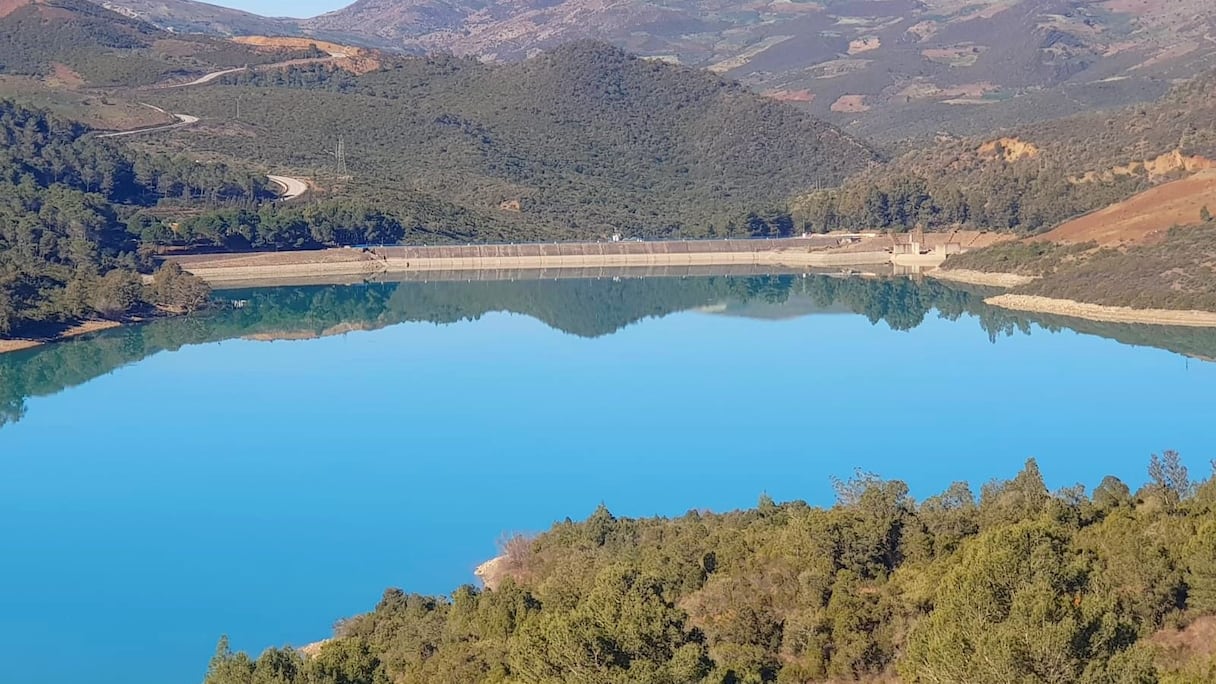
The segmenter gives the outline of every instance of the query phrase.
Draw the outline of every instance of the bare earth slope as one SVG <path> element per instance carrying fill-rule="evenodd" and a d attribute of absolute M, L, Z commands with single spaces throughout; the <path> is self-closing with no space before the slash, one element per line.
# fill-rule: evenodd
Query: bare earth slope
<path fill-rule="evenodd" d="M 1050 232 L 947 259 L 945 270 L 936 273 L 945 279 L 977 282 L 1014 288 L 1011 293 L 986 300 L 991 304 L 1011 309 L 1063 315 L 1100 321 L 1216 327 L 1216 227 L 1210 212 L 1216 205 L 1216 168 L 1150 188 L 1126 200 L 1064 223 Z"/>
<path fill-rule="evenodd" d="M 1204 207 L 1216 212 L 1216 169 L 1210 169 L 1185 178 L 1166 183 L 1100 210 L 1066 222 L 1038 238 L 1062 244 L 1076 244 L 1095 242 L 1104 247 L 1148 242 L 1161 237 L 1173 226 L 1196 223 Z"/>

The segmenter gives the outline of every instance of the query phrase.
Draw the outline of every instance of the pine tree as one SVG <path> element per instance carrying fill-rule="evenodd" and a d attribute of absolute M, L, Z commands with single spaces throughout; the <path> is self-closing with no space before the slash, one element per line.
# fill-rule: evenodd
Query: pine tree
<path fill-rule="evenodd" d="M 1167 511 L 1172 512 L 1176 510 L 1180 502 L 1189 497 L 1192 492 L 1192 486 L 1189 479 L 1187 468 L 1182 463 L 1179 453 L 1173 450 L 1166 450 L 1160 456 L 1154 453 L 1151 457 L 1148 472 L 1154 490 L 1162 497 L 1164 505 Z"/>
<path fill-rule="evenodd" d="M 1187 574 L 1186 579 L 1188 586 L 1188 607 L 1200 613 L 1210 613 L 1216 610 L 1216 521 L 1208 521 L 1201 525 L 1186 547 Z"/>

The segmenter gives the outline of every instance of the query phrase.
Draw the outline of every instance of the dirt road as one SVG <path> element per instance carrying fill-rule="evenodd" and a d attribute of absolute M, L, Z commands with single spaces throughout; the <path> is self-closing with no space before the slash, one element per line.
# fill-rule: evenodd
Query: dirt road
<path fill-rule="evenodd" d="M 284 192 L 280 194 L 279 199 L 283 201 L 291 200 L 300 197 L 308 191 L 309 187 L 305 181 L 295 178 L 276 175 L 267 175 L 268 179 L 273 183 L 283 188 Z"/>
<path fill-rule="evenodd" d="M 170 114 L 177 119 L 177 123 L 133 130 L 100 134 L 98 138 L 116 138 L 172 130 L 195 124 L 200 121 L 200 117 L 184 114 Z M 282 188 L 283 192 L 279 196 L 280 201 L 285 201 L 295 199 L 305 194 L 309 189 L 308 184 L 301 179 L 277 175 L 268 175 L 267 178 L 274 184 Z M 162 113 L 169 114 L 164 110 L 154 106 L 144 105 Z"/>
<path fill-rule="evenodd" d="M 103 138 L 114 138 L 130 136 L 140 134 L 171 130 L 191 125 L 196 123 L 200 120 L 199 117 L 183 114 L 170 114 L 178 120 L 177 123 L 138 129 L 100 134 L 96 137 Z M 164 111 L 154 107 L 153 108 L 164 113 Z"/>
<path fill-rule="evenodd" d="M 230 74 L 238 73 L 246 71 L 247 67 L 237 67 L 210 73 L 190 82 L 158 86 L 165 89 L 188 87 L 204 85 Z"/>
<path fill-rule="evenodd" d="M 206 74 L 190 82 L 151 86 L 158 89 L 170 89 L 206 85 L 224 76 L 247 71 L 253 71 L 270 70 L 287 67 L 330 62 L 347 57 L 347 53 L 339 52 L 329 52 L 327 57 L 304 58 L 269 64 L 246 66 L 226 69 Z"/>

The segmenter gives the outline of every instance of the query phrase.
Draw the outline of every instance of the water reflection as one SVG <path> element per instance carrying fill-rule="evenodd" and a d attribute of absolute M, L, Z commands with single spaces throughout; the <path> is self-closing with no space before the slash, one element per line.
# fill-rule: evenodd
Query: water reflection
<path fill-rule="evenodd" d="M 990 340 L 1039 329 L 1054 330 L 1070 329 L 1135 345 L 1155 347 L 1206 360 L 1216 357 L 1216 330 L 1088 322 L 1060 317 L 1021 314 L 984 305 L 988 291 L 896 277 L 870 278 L 801 274 L 728 276 L 636 277 L 625 271 L 622 276 L 579 279 L 511 279 L 510 274 L 493 274 L 496 279 L 443 282 L 364 283 L 349 285 L 313 285 L 224 291 L 218 294 L 222 305 L 208 314 L 184 319 L 168 319 L 0 357 L 0 426 L 23 418 L 28 397 L 51 395 L 162 351 L 234 338 L 267 340 L 316 338 L 359 330 L 373 330 L 406 322 L 454 323 L 501 310 L 529 316 L 568 334 L 589 338 L 608 335 L 642 320 L 691 309 L 713 314 L 776 318 L 837 313 L 858 314 L 896 330 L 912 330 L 933 313 L 950 321 L 971 316 Z"/>

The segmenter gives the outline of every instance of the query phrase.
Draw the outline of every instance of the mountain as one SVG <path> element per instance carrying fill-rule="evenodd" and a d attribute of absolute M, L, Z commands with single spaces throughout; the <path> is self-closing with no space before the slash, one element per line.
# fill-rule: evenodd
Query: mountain
<path fill-rule="evenodd" d="M 359 0 L 347 8 L 297 23 L 303 32 L 337 34 L 375 44 L 428 52 L 440 51 L 504 61 L 516 61 L 573 40 L 595 38 L 637 53 L 710 69 L 778 99 L 789 101 L 857 133 L 890 139 L 938 132 L 976 133 L 1000 126 L 1155 98 L 1163 93 L 1169 80 L 1189 77 L 1216 61 L 1216 13 L 1208 0 L 972 0 L 831 0 L 819 1 L 761 0 L 743 5 L 713 0 Z M 149 0 L 107 0 L 114 6 L 133 6 Z"/>
<path fill-rule="evenodd" d="M 58 81 L 77 85 L 118 86 L 151 84 L 168 78 L 245 65 L 280 61 L 305 51 L 273 51 L 197 35 L 179 36 L 137 19 L 125 16 L 84 0 L 5 0 L 0 6 L 0 75 L 46 78 L 54 75 Z"/>
<path fill-rule="evenodd" d="M 1012 127 L 996 135 L 939 139 L 849 179 L 842 187 L 812 192 L 794 202 L 797 216 L 809 222 L 812 231 L 855 228 L 908 230 L 916 226 L 946 230 L 965 224 L 971 228 L 1031 232 L 1045 231 L 1070 218 L 1106 207 L 1141 191 L 1216 166 L 1216 73 L 1215 69 L 1179 85 L 1155 102 Z M 1177 185 L 1177 191 L 1196 196 L 1194 214 L 1180 224 L 1198 220 L 1199 208 L 1206 200 L 1207 185 L 1199 183 Z"/>
<path fill-rule="evenodd" d="M 581 41 L 519 63 L 492 65 L 454 57 L 389 59 L 379 70 L 357 76 L 316 64 L 282 72 L 245 74 L 206 88 L 148 93 L 149 103 L 202 117 L 202 124 L 162 139 L 162 144 L 188 151 L 302 169 L 337 170 L 333 154 L 340 140 L 351 179 L 326 181 L 345 195 L 383 203 L 450 239 L 507 241 L 607 237 L 616 232 L 648 236 L 739 234 L 769 226 L 788 233 L 793 225 L 750 215 L 783 208 L 790 195 L 817 184 L 831 185 L 879 160 L 871 147 L 804 113 L 708 73 L 634 57 L 605 44 Z M 233 121 L 237 100 L 244 103 L 239 121 Z"/>
<path fill-rule="evenodd" d="M 1077 112 L 1086 106 L 1161 94 L 1150 79 L 1192 75 L 1196 64 L 1212 64 L 1213 6 L 1202 0 L 1091 3 L 1077 0 L 835 0 L 827 2 L 762 1 L 743 5 L 707 0 L 601 2 L 597 0 L 516 0 L 453 2 L 430 0 L 360 0 L 348 8 L 304 22 L 304 27 L 375 35 L 408 46 L 511 61 L 577 38 L 602 39 L 643 55 L 660 56 L 736 78 L 769 95 L 800 104 L 843 125 L 857 121 L 865 132 L 887 132 L 891 115 L 946 125 L 962 119 L 994 117 L 988 108 L 1009 109 L 1025 119 L 1024 109 L 1006 102 L 1024 96 L 1035 102 L 1038 116 Z M 1041 93 L 1043 89 L 1066 93 L 1081 105 Z"/>
<path fill-rule="evenodd" d="M 166 30 L 181 34 L 201 33 L 225 36 L 256 35 L 298 35 L 303 32 L 294 20 L 266 17 L 248 12 L 190 0 L 122 0 L 118 2 L 103 0 L 97 4 L 129 17 L 148 22 Z"/>
<path fill-rule="evenodd" d="M 200 34 L 220 37 L 259 36 L 293 37 L 310 36 L 321 40 L 370 47 L 395 49 L 410 52 L 417 51 L 402 46 L 399 41 L 378 38 L 372 31 L 350 33 L 340 29 L 331 30 L 323 27 L 306 28 L 299 19 L 263 16 L 253 13 L 193 0 L 96 0 L 101 6 L 131 18 L 146 22 L 177 35 Z"/>
<path fill-rule="evenodd" d="M 1090 3 L 1078 0 L 834 0 L 826 2 L 763 1 L 742 5 L 711 0 L 601 2 L 597 0 L 515 0 L 450 2 L 439 0 L 360 0 L 345 9 L 304 22 L 303 27 L 374 35 L 409 47 L 512 60 L 579 38 L 602 39 L 642 55 L 660 56 L 734 77 L 771 96 L 796 102 L 841 124 L 856 122 L 867 132 L 887 132 L 892 114 L 902 120 L 920 119 L 939 125 L 977 117 L 1011 121 L 984 109 L 1011 110 L 1022 120 L 1027 113 L 1007 101 L 1025 96 L 1033 101 L 1039 117 L 1080 111 L 1086 106 L 1161 94 L 1151 79 L 1193 75 L 1196 65 L 1210 64 L 1216 45 L 1206 37 L 1213 33 L 1212 5 L 1201 0 Z M 1064 92 L 1079 105 L 1055 95 Z"/>

